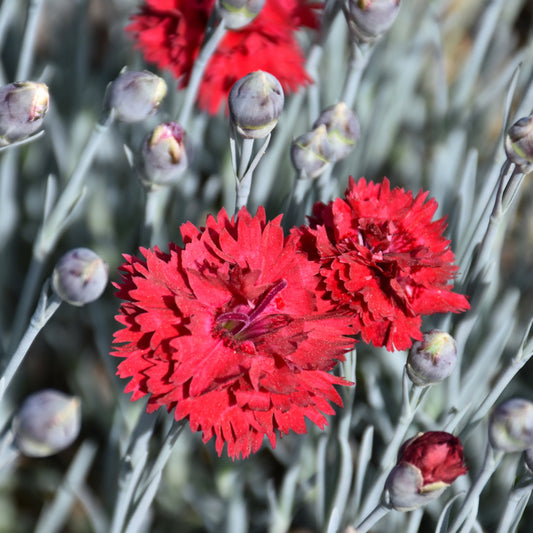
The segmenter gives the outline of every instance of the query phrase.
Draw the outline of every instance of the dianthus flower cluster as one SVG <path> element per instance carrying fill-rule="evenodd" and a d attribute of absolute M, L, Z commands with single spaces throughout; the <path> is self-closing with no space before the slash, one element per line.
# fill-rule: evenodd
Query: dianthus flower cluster
<path fill-rule="evenodd" d="M 261 70 L 271 73 L 279 80 L 285 92 L 294 91 L 312 81 L 303 67 L 305 60 L 295 35 L 296 31 L 302 28 L 318 29 L 318 15 L 323 3 L 304 0 L 267 0 L 259 15 L 250 23 L 239 30 L 228 30 L 207 64 L 198 95 L 199 106 L 211 114 L 217 113 L 226 100 L 233 83 L 253 71 Z M 215 6 L 215 0 L 145 0 L 138 14 L 132 16 L 132 22 L 126 29 L 132 35 L 147 61 L 171 72 L 179 81 L 180 89 L 187 86 L 194 64 L 206 35 L 209 18 Z"/>
<path fill-rule="evenodd" d="M 244 208 L 232 219 L 222 209 L 217 217 L 209 216 L 201 229 L 188 222 L 181 228 L 183 247 L 170 243 L 168 254 L 157 249 L 140 249 L 144 259 L 126 255 L 117 294 L 124 301 L 117 319 L 124 327 L 115 334 L 115 355 L 124 359 L 118 367 L 118 376 L 131 379 L 126 388 L 134 400 L 148 395 L 148 412 L 164 406 L 179 420 L 187 419 L 193 431 L 202 431 L 204 443 L 215 436 L 217 453 L 221 453 L 226 442 L 229 457 L 245 457 L 259 449 L 265 436 L 274 447 L 277 435 L 306 432 L 306 418 L 322 428 L 327 423 L 325 416 L 334 413 L 331 404 L 343 405 L 335 386 L 351 384 L 330 372 L 354 345 L 356 336 L 388 349 L 409 347 L 412 339 L 421 339 L 421 315 L 439 312 L 461 312 L 469 307 L 466 297 L 453 293 L 450 281 L 457 271 L 448 241 L 442 235 L 445 220 L 431 221 L 438 204 L 420 192 L 416 197 L 400 188 L 390 189 L 388 179 L 379 184 L 351 180 L 344 199 L 316 204 L 309 225 L 294 229 L 285 237 L 279 217 L 269 222 L 262 207 L 254 217 Z"/>

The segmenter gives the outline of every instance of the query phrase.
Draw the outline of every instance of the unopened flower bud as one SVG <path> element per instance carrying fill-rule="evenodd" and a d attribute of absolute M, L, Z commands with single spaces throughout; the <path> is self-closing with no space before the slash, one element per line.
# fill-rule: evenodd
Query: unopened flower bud
<path fill-rule="evenodd" d="M 109 108 L 113 109 L 117 120 L 129 123 L 139 122 L 154 114 L 166 95 L 167 91 L 167 86 L 164 80 L 158 76 L 148 71 L 125 71 L 118 76 L 114 81 L 109 84 L 107 97 Z"/>
<path fill-rule="evenodd" d="M 264 6 L 265 0 L 217 0 L 216 7 L 219 15 L 223 20 L 226 27 L 230 29 L 238 29 L 250 23 L 259 13 Z"/>
<path fill-rule="evenodd" d="M 41 127 L 49 106 L 49 93 L 46 84 L 29 81 L 12 83 L 0 88 L 0 146 L 5 146 L 16 141 L 22 140 L 35 132 Z"/>
<path fill-rule="evenodd" d="M 349 0 L 349 23 L 352 34 L 356 41 L 360 43 L 373 42 L 383 35 L 390 28 L 397 17 L 400 6 L 400 0 Z"/>
<path fill-rule="evenodd" d="M 310 179 L 318 177 L 330 164 L 334 160 L 333 153 L 329 140 L 328 133 L 325 125 L 320 125 L 311 131 L 302 135 L 293 141 L 291 147 L 291 159 L 294 166 L 298 171 L 301 179 Z"/>
<path fill-rule="evenodd" d="M 507 132 L 504 143 L 505 150 L 508 158 L 511 162 L 515 163 L 522 173 L 526 174 L 533 170 L 533 114 L 528 117 L 521 118 L 510 127 Z"/>
<path fill-rule="evenodd" d="M 464 463 L 463 448 L 458 438 L 446 432 L 434 431 L 420 434 L 404 443 L 400 449 L 396 466 L 389 475 L 385 484 L 386 501 L 392 508 L 401 511 L 407 511 L 415 509 L 435 499 L 458 477 L 465 474 L 468 470 Z"/>
<path fill-rule="evenodd" d="M 533 447 L 533 403 L 527 400 L 518 398 L 514 398 L 506 401 L 497 406 L 492 413 L 489 422 L 489 439 L 493 448 L 509 453 L 523 451 Z"/>
<path fill-rule="evenodd" d="M 141 171 L 142 175 L 141 180 L 146 185 L 168 185 L 174 183 L 183 173 L 187 167 L 188 161 L 185 144 L 185 132 L 181 126 L 175 122 L 159 124 L 145 139 L 142 147 L 141 158 Z"/>
<path fill-rule="evenodd" d="M 79 434 L 81 422 L 81 408 L 79 398 L 71 396 L 52 389 L 46 389 L 31 395 L 24 402 L 13 420 L 13 431 L 17 448 L 23 454 L 30 457 L 46 457 L 59 452 L 73 443 Z"/>
<path fill-rule="evenodd" d="M 451 375 L 457 362 L 457 350 L 454 338 L 446 332 L 438 330 L 431 330 L 424 333 L 422 341 L 415 341 L 412 346 L 407 357 L 406 368 L 407 373 L 412 382 L 419 386 L 423 386 L 438 383 Z"/>
<path fill-rule="evenodd" d="M 355 113 L 343 102 L 340 102 L 325 109 L 320 115 L 313 125 L 313 129 L 323 124 L 326 128 L 329 142 L 334 160 L 339 160 L 344 158 L 351 152 L 360 136 L 360 127 Z"/>
<path fill-rule="evenodd" d="M 76 248 L 66 253 L 57 263 L 52 276 L 52 285 L 55 292 L 61 299 L 72 305 L 80 306 L 93 301 L 99 298 L 103 292 L 108 282 L 108 266 L 96 253 L 89 249 L 85 248 Z"/>
<path fill-rule="evenodd" d="M 255 71 L 237 81 L 233 86 L 230 92 L 228 101 L 230 117 L 239 134 L 245 138 L 256 139 L 266 137 L 276 125 L 284 106 L 284 94 L 280 82 L 272 75 L 263 71 Z"/>

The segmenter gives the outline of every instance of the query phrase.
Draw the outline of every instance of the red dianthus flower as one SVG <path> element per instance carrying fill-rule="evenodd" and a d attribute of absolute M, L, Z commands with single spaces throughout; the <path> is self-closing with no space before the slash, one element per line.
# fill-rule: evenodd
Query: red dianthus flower
<path fill-rule="evenodd" d="M 302 27 L 318 28 L 317 9 L 323 6 L 321 2 L 310 3 L 306 0 L 266 0 L 264 7 L 256 18 L 249 24 L 241 29 L 228 31 L 207 65 L 199 91 L 199 106 L 214 115 L 220 108 L 222 101 L 226 101 L 232 85 L 239 79 L 253 71 L 262 70 L 269 72 L 277 78 L 285 91 L 294 91 L 311 81 L 304 68 L 304 58 L 295 36 L 295 31 Z M 142 50 L 146 60 L 162 68 L 169 69 L 180 82 L 180 89 L 187 86 L 194 62 L 205 36 L 208 19 L 216 0 L 146 0 L 140 12 L 132 17 L 133 22 L 125 29 L 134 35 L 138 48 Z"/>
<path fill-rule="evenodd" d="M 379 185 L 361 178 L 357 183 L 351 178 L 344 199 L 338 198 L 327 205 L 320 203 L 315 204 L 309 226 L 292 230 L 300 239 L 300 247 L 308 254 L 310 259 L 319 261 L 322 279 L 322 296 L 331 302 L 334 307 L 352 313 L 355 332 L 360 331 L 363 341 L 385 347 L 389 350 L 410 348 L 413 339 L 423 339 L 420 329 L 422 315 L 444 312 L 461 312 L 470 308 L 467 299 L 463 296 L 452 292 L 453 285 L 449 282 L 456 275 L 458 267 L 454 265 L 454 255 L 449 246 L 450 242 L 441 235 L 446 227 L 445 218 L 431 221 L 438 205 L 434 199 L 426 200 L 428 193 L 421 191 L 416 197 L 400 188 L 391 189 L 387 178 Z"/>
<path fill-rule="evenodd" d="M 169 255 L 159 250 L 140 249 L 146 260 L 128 256 L 121 268 L 124 277 L 117 286 L 117 296 L 125 300 L 116 319 L 125 326 L 115 334 L 116 348 L 112 355 L 124 358 L 118 368 L 118 376 L 130 379 L 125 392 L 133 392 L 132 401 L 149 394 L 147 410 L 151 412 L 162 406 L 174 411 L 175 420 L 188 419 L 193 431 L 202 431 L 204 443 L 216 435 L 216 449 L 220 455 L 225 442 L 230 457 L 247 456 L 260 448 L 264 435 L 275 446 L 276 434 L 306 433 L 305 416 L 320 427 L 327 423 L 324 415 L 335 413 L 329 402 L 343 404 L 333 385 L 349 385 L 347 381 L 328 373 L 352 346 L 350 320 L 322 312 L 314 291 L 317 281 L 317 266 L 297 251 L 293 236 L 284 237 L 279 218 L 266 223 L 264 209 L 260 208 L 254 218 L 243 207 L 236 221 L 221 210 L 217 218 L 208 217 L 205 228 L 197 229 L 191 222 L 182 226 L 183 248 L 171 243 Z"/>

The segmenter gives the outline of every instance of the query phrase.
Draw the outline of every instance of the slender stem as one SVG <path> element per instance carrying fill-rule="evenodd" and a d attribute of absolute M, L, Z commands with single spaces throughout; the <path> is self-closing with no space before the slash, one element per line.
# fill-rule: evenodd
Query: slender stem
<path fill-rule="evenodd" d="M 61 303 L 61 299 L 53 293 L 49 295 L 49 283 L 45 282 L 35 311 L 31 319 L 30 323 L 17 348 L 11 357 L 0 380 L 0 402 L 1 402 L 6 390 L 36 337 L 41 330 L 58 308 Z"/>
<path fill-rule="evenodd" d="M 533 484 L 530 479 L 525 485 L 513 488 L 508 497 L 505 509 L 500 519 L 496 533 L 510 533 L 516 531 L 516 527 L 525 509 L 526 504 L 530 497 L 533 489 Z"/>
<path fill-rule="evenodd" d="M 351 47 L 351 55 L 348 73 L 344 86 L 341 99 L 351 108 L 353 107 L 359 87 L 362 75 L 368 63 L 374 49 L 374 44 L 364 44 L 360 45 L 353 43 Z"/>
<path fill-rule="evenodd" d="M 16 80 L 25 81 L 29 76 L 32 66 L 34 45 L 38 34 L 37 30 L 37 26 L 42 9 L 44 4 L 44 0 L 31 0 L 28 11 L 28 17 L 26 23 L 22 45 L 15 77 Z"/>
<path fill-rule="evenodd" d="M 83 485 L 95 457 L 97 449 L 95 444 L 91 442 L 85 441 L 78 450 L 62 482 L 57 491 L 54 499 L 51 504 L 45 507 L 39 518 L 37 525 L 35 529 L 35 533 L 54 533 L 61 530 L 64 526 L 68 518 L 69 513 L 74 503 L 76 495 L 79 489 Z"/>
<path fill-rule="evenodd" d="M 460 509 L 458 514 L 452 523 L 449 529 L 449 533 L 455 533 L 467 518 L 473 507 L 478 505 L 479 497 L 483 489 L 503 458 L 504 453 L 500 451 L 494 452 L 488 442 L 482 468 L 475 481 L 472 485 Z"/>
<path fill-rule="evenodd" d="M 223 22 L 221 20 L 203 47 L 195 62 L 185 94 L 184 101 L 179 116 L 178 122 L 186 129 L 193 108 L 195 99 L 206 67 L 209 60 L 212 56 L 227 30 Z"/>
<path fill-rule="evenodd" d="M 130 436 L 128 446 L 125 454 L 122 458 L 118 486 L 118 492 L 113 514 L 110 533 L 122 533 L 128 514 L 130 510 L 139 481 L 145 468 L 148 456 L 148 446 L 153 433 L 153 429 L 156 421 L 156 415 L 143 411 L 139 416 L 135 427 Z"/>
<path fill-rule="evenodd" d="M 171 188 L 167 187 L 146 187 L 146 194 L 145 212 L 144 223 L 144 241 L 151 246 L 157 245 L 161 246 L 166 245 L 168 241 L 164 226 L 165 214 L 171 193 Z"/>
<path fill-rule="evenodd" d="M 100 122 L 96 124 L 78 163 L 65 188 L 49 215 L 43 222 L 33 246 L 32 257 L 28 275 L 25 279 L 20 299 L 15 314 L 10 346 L 15 345 L 18 341 L 35 297 L 36 291 L 39 285 L 44 264 L 72 217 L 72 212 L 79 202 L 83 194 L 83 181 L 104 135 L 110 127 L 114 119 L 113 112 L 104 116 Z"/>
<path fill-rule="evenodd" d="M 403 380 L 403 389 L 402 410 L 393 434 L 383 454 L 380 464 L 380 470 L 371 488 L 368 492 L 362 507 L 363 512 L 376 500 L 383 489 L 384 484 L 391 468 L 394 464 L 396 455 L 400 446 L 420 404 L 421 397 L 429 387 L 420 387 L 413 384 L 409 394 L 409 379 L 404 367 Z"/>
<path fill-rule="evenodd" d="M 384 504 L 380 503 L 374 509 L 356 528 L 354 533 L 365 533 L 375 524 L 389 512 L 390 508 L 386 507 Z"/>

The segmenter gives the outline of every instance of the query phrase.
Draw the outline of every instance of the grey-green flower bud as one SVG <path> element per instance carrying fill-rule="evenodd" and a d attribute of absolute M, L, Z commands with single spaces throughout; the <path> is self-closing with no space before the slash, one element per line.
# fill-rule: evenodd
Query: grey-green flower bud
<path fill-rule="evenodd" d="M 80 306 L 93 301 L 99 298 L 103 292 L 108 282 L 108 266 L 96 253 L 87 248 L 76 248 L 66 253 L 57 263 L 52 276 L 52 284 L 54 292 L 63 300 L 72 305 Z"/>
<path fill-rule="evenodd" d="M 44 119 L 49 107 L 49 93 L 46 84 L 29 81 L 12 83 L 0 88 L 0 146 L 4 146 L 23 139 L 31 135 L 41 128 Z"/>
<path fill-rule="evenodd" d="M 291 147 L 291 159 L 294 166 L 299 173 L 300 178 L 305 179 L 310 179 L 318 177 L 330 164 L 334 159 L 333 152 L 330 144 L 327 130 L 325 125 L 320 125 L 308 133 L 302 135 L 293 141 Z"/>
<path fill-rule="evenodd" d="M 240 79 L 234 84 L 230 92 L 228 101 L 230 117 L 239 134 L 245 138 L 251 138 L 256 139 L 266 137 L 276 125 L 283 109 L 284 101 L 284 94 L 280 82 L 272 75 L 263 71 L 255 71 Z"/>
<path fill-rule="evenodd" d="M 141 179 L 145 185 L 169 185 L 176 182 L 186 169 L 188 164 L 188 160 L 185 143 L 185 131 L 178 123 L 174 122 L 159 124 L 146 138 L 142 146 L 140 168 L 142 174 Z"/>
<path fill-rule="evenodd" d="M 360 43 L 373 42 L 383 35 L 390 28 L 397 17 L 400 6 L 400 0 L 349 0 L 349 24 L 352 35 L 356 42 Z"/>
<path fill-rule="evenodd" d="M 355 114 L 344 102 L 340 102 L 325 109 L 320 115 L 313 125 L 313 129 L 321 125 L 325 126 L 327 131 L 329 142 L 334 160 L 339 160 L 344 158 L 351 152 L 360 136 L 360 130 L 359 123 Z"/>
<path fill-rule="evenodd" d="M 457 350 L 454 338 L 446 332 L 438 330 L 431 330 L 424 333 L 422 341 L 415 341 L 412 346 L 407 357 L 406 368 L 407 373 L 412 382 L 419 386 L 423 386 L 438 383 L 451 375 L 457 363 Z"/>
<path fill-rule="evenodd" d="M 218 14 L 224 22 L 225 26 L 230 29 L 237 29 L 247 25 L 256 17 L 264 6 L 265 0 L 217 0 L 216 6 Z"/>
<path fill-rule="evenodd" d="M 533 170 L 533 114 L 528 117 L 523 117 L 513 124 L 508 130 L 505 138 L 504 145 L 507 156 L 510 161 L 516 164 L 522 173 L 526 174 Z"/>
<path fill-rule="evenodd" d="M 21 453 L 30 457 L 46 457 L 57 453 L 66 448 L 75 441 L 79 433 L 81 424 L 81 408 L 79 398 L 67 395 L 56 390 L 46 389 L 31 395 L 25 400 L 14 418 L 12 427 L 16 446 Z"/>
<path fill-rule="evenodd" d="M 492 413 L 489 422 L 489 439 L 493 448 L 509 453 L 523 451 L 533 447 L 533 403 L 527 400 L 519 398 L 515 398 L 506 401 L 497 406 Z"/>
<path fill-rule="evenodd" d="M 109 108 L 114 110 L 115 116 L 119 121 L 130 123 L 139 122 L 154 114 L 166 95 L 167 91 L 167 86 L 164 80 L 158 76 L 148 71 L 125 71 L 118 76 L 108 87 L 107 96 L 107 104 Z"/>

